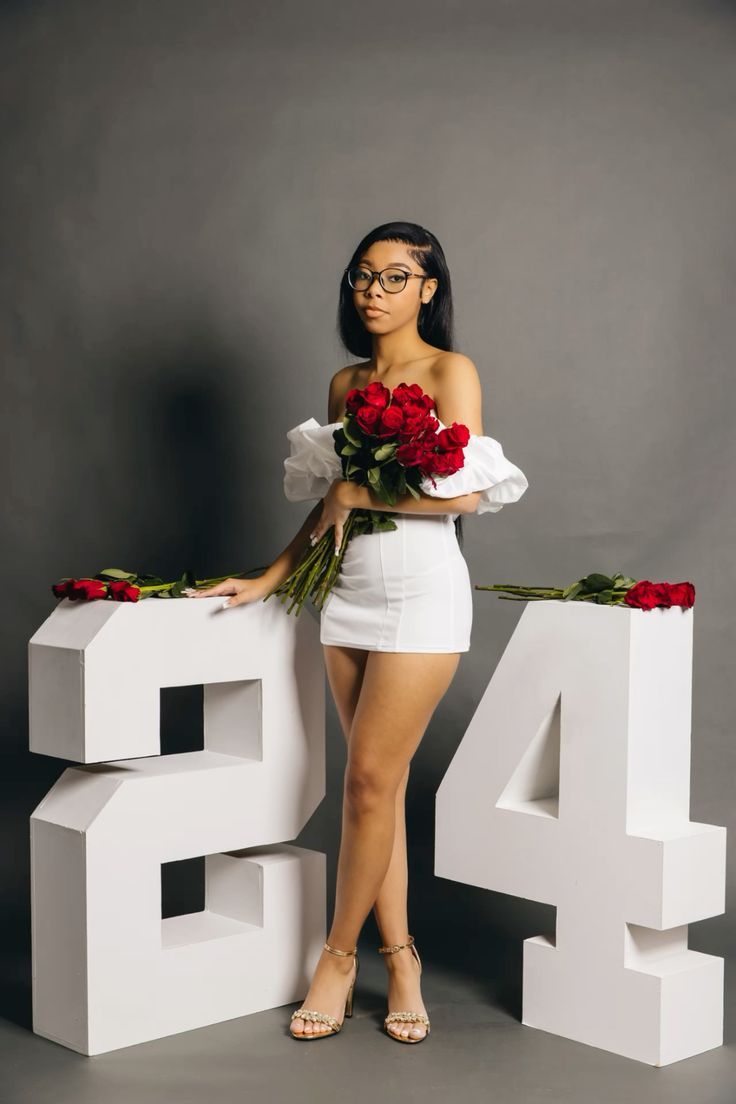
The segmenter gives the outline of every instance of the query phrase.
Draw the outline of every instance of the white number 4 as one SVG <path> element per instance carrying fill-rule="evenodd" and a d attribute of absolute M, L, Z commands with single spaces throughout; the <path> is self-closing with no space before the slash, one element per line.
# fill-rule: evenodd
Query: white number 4
<path fill-rule="evenodd" d="M 688 950 L 688 923 L 725 912 L 726 828 L 689 820 L 689 794 L 693 609 L 647 610 L 536 600 L 528 603 L 436 795 L 436 872 L 437 876 L 557 906 L 556 932 L 524 939 L 522 1023 L 660 1067 L 723 1044 L 723 958 Z"/>

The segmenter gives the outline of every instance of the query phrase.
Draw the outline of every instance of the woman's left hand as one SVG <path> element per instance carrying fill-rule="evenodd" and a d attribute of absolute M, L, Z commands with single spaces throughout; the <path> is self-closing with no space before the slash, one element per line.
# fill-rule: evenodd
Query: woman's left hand
<path fill-rule="evenodd" d="M 309 535 L 313 547 L 332 525 L 335 531 L 335 551 L 338 553 L 342 543 L 344 524 L 350 512 L 355 506 L 355 496 L 356 484 L 350 481 L 335 478 L 323 500 L 323 508 L 321 516 L 317 524 Z"/>

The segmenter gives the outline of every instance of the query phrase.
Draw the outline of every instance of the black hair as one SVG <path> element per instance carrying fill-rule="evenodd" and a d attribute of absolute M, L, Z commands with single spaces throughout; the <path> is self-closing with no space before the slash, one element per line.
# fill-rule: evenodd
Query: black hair
<path fill-rule="evenodd" d="M 438 285 L 429 303 L 421 305 L 417 322 L 419 336 L 430 345 L 446 351 L 453 351 L 454 337 L 454 315 L 450 274 L 443 249 L 435 235 L 425 228 L 413 222 L 395 221 L 380 225 L 372 230 L 359 242 L 343 272 L 340 283 L 337 325 L 340 340 L 347 350 L 356 357 L 370 358 L 372 354 L 372 336 L 366 329 L 354 305 L 353 290 L 348 283 L 347 274 L 373 243 L 381 241 L 394 241 L 407 245 L 411 256 L 427 276 L 437 279 Z M 459 544 L 463 544 L 462 516 L 455 517 L 455 529 Z"/>

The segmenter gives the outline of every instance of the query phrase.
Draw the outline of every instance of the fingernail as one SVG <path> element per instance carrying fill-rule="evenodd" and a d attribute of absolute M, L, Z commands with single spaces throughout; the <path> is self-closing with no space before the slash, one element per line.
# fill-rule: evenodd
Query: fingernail
<path fill-rule="evenodd" d="M 339 555 L 339 548 L 335 546 L 334 553 L 336 556 Z"/>
<path fill-rule="evenodd" d="M 227 608 L 230 604 L 230 603 L 229 599 L 226 599 L 222 604 L 222 608 Z"/>

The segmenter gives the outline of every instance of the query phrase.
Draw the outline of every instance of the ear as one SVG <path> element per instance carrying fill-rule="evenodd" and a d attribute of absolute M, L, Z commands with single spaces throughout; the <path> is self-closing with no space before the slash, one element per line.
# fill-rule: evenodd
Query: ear
<path fill-rule="evenodd" d="M 421 298 L 423 303 L 428 303 L 435 293 L 438 286 L 438 282 L 437 278 L 429 278 L 424 281 L 422 287 Z"/>

